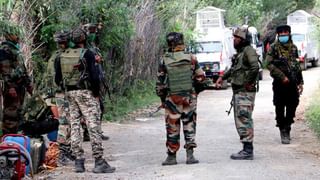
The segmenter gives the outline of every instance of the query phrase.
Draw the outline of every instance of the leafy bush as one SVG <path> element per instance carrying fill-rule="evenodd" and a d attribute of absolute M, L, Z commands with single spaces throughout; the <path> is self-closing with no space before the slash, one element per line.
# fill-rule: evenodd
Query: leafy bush
<path fill-rule="evenodd" d="M 308 121 L 310 124 L 310 126 L 315 132 L 318 136 L 319 138 L 320 136 L 320 94 L 318 91 L 315 96 L 312 97 L 315 97 L 312 101 L 306 112 L 306 117 Z"/>

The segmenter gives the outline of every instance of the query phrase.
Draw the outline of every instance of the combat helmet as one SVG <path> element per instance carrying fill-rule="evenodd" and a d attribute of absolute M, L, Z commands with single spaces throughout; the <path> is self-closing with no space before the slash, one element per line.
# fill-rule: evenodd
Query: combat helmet
<path fill-rule="evenodd" d="M 71 32 L 71 38 L 72 42 L 76 43 L 74 44 L 85 43 L 86 37 L 86 33 L 83 29 L 79 28 L 77 28 Z"/>
<path fill-rule="evenodd" d="M 169 32 L 171 33 L 168 33 L 166 37 L 167 45 L 170 47 L 174 47 L 178 45 L 183 45 L 184 43 L 184 38 L 182 33 L 173 32 Z"/>
<path fill-rule="evenodd" d="M 65 43 L 69 41 L 70 37 L 70 32 L 66 30 L 60 30 L 62 31 L 57 31 L 54 35 L 54 41 L 58 43 Z"/>
<path fill-rule="evenodd" d="M 98 28 L 98 26 L 96 24 L 92 23 L 88 23 L 84 25 L 83 24 L 83 29 L 88 33 L 96 33 Z"/>

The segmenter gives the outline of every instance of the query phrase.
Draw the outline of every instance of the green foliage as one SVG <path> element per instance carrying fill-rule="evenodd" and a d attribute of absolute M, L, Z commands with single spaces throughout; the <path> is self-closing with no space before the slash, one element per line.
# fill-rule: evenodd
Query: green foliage
<path fill-rule="evenodd" d="M 125 95 L 121 97 L 117 97 L 116 99 L 111 102 L 110 100 L 106 98 L 105 102 L 106 110 L 106 114 L 104 114 L 104 119 L 110 121 L 115 121 L 124 116 L 128 113 L 139 108 L 141 108 L 153 103 L 158 102 L 160 101 L 158 97 L 156 96 L 155 91 L 155 82 L 153 81 L 146 81 L 136 80 L 130 88 L 126 90 Z"/>
<path fill-rule="evenodd" d="M 320 94 L 318 91 L 313 97 L 316 97 L 314 98 L 313 98 L 311 104 L 308 108 L 306 112 L 306 117 L 309 123 L 310 123 L 310 127 L 314 130 L 316 134 L 320 137 L 320 98 Z"/>

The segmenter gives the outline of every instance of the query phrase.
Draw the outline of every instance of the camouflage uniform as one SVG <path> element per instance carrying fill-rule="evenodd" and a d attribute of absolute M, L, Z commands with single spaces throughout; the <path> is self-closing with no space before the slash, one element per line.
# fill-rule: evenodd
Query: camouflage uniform
<path fill-rule="evenodd" d="M 254 108 L 254 104 L 256 91 L 256 82 L 258 78 L 259 67 L 258 60 L 258 56 L 255 50 L 251 47 L 249 42 L 247 38 L 247 30 L 242 28 L 238 28 L 234 33 L 235 49 L 236 47 L 237 52 L 232 59 L 232 65 L 230 69 L 220 78 L 223 80 L 230 79 L 233 92 L 232 100 L 234 108 L 234 118 L 237 131 L 239 135 L 240 139 L 244 146 L 240 152 L 231 155 L 231 159 L 253 159 L 253 145 L 252 145 L 254 133 L 253 128 L 253 124 L 252 113 Z M 235 42 L 238 41 L 239 43 Z"/>
<path fill-rule="evenodd" d="M 94 173 L 111 173 L 116 170 L 108 164 L 103 157 L 103 149 L 101 136 L 98 130 L 98 123 L 101 112 L 100 111 L 98 99 L 99 95 L 99 78 L 95 66 L 95 58 L 93 53 L 87 49 L 83 49 L 85 39 L 85 35 L 84 31 L 80 29 L 77 29 L 72 32 L 72 41 L 76 44 L 77 48 L 69 48 L 65 50 L 66 52 L 61 55 L 61 58 L 57 58 L 55 62 L 55 81 L 58 86 L 60 86 L 67 91 L 65 95 L 69 103 L 69 110 L 71 129 L 71 144 L 72 150 L 76 157 L 75 164 L 75 172 L 85 172 L 84 161 L 84 152 L 81 143 L 80 125 L 81 117 L 85 118 L 88 126 L 93 155 L 95 159 L 95 166 L 93 170 Z"/>
<path fill-rule="evenodd" d="M 91 91 L 87 90 L 76 90 L 72 91 L 68 91 L 67 98 L 70 104 L 69 108 L 70 112 L 71 135 L 71 140 L 72 148 L 77 159 L 84 158 L 84 154 L 81 143 L 83 139 L 80 139 L 80 119 L 82 115 L 86 121 L 87 125 L 89 128 L 89 133 L 92 147 L 93 157 L 96 158 L 101 158 L 103 155 L 103 147 L 101 141 L 102 141 L 100 133 L 98 132 L 99 128 L 98 122 L 100 117 L 101 112 L 99 106 L 99 102 L 93 95 Z"/>
<path fill-rule="evenodd" d="M 197 115 L 196 111 L 197 101 L 197 93 L 194 86 L 199 86 L 204 79 L 204 73 L 196 60 L 191 54 L 184 53 L 184 46 L 180 45 L 169 51 L 173 51 L 165 54 L 159 65 L 157 74 L 158 80 L 156 87 L 156 94 L 160 97 L 163 104 L 165 108 L 165 117 L 167 137 L 166 144 L 168 151 L 168 156 L 167 160 L 162 165 L 169 165 L 176 164 L 176 162 L 167 164 L 166 162 L 173 154 L 175 159 L 176 152 L 180 149 L 180 128 L 182 123 L 183 130 L 185 142 L 184 148 L 193 152 L 193 148 L 198 147 L 195 141 L 196 127 L 196 119 Z M 190 61 L 189 69 L 191 77 L 181 77 L 177 72 L 177 76 L 173 75 L 170 74 L 167 65 L 169 61 L 174 63 L 179 61 L 179 59 L 185 59 Z M 189 83 L 190 89 L 187 90 L 175 91 L 173 86 L 181 83 L 187 85 L 188 81 Z M 173 80 L 174 77 L 176 81 L 172 80 L 170 84 L 170 76 Z M 189 82 L 188 78 L 190 78 L 190 82 Z M 188 157 L 187 162 L 188 164 Z"/>
<path fill-rule="evenodd" d="M 254 49 L 249 45 L 236 52 L 238 53 L 234 57 L 232 67 L 223 75 L 222 79 L 225 80 L 230 78 L 233 91 L 234 118 L 238 134 L 239 134 L 241 142 L 253 142 L 253 127 L 252 112 L 253 112 L 256 90 L 255 86 L 251 89 L 246 89 L 246 84 L 255 84 L 257 79 L 257 73 L 259 69 L 257 55 Z"/>
<path fill-rule="evenodd" d="M 1 44 L 0 51 L 0 73 L 2 77 L 4 83 L 3 92 L 3 104 L 4 108 L 2 129 L 4 134 L 11 133 L 18 133 L 18 127 L 21 122 L 22 118 L 22 106 L 24 99 L 26 89 L 30 93 L 32 93 L 32 87 L 31 78 L 27 74 L 26 67 L 25 67 L 23 58 L 19 50 L 18 46 L 10 41 L 6 41 Z"/>
<path fill-rule="evenodd" d="M 267 66 L 273 79 L 273 90 L 274 94 L 273 98 L 273 102 L 275 106 L 276 117 L 275 118 L 277 123 L 276 126 L 280 128 L 282 143 L 286 144 L 290 143 L 290 135 L 291 125 L 294 121 L 296 109 L 299 103 L 299 96 L 300 96 L 298 87 L 303 84 L 303 80 L 302 71 L 300 67 L 299 61 L 297 61 L 298 55 L 298 51 L 296 47 L 290 39 L 286 44 L 280 43 L 278 39 L 276 42 L 272 44 L 270 49 L 267 54 L 266 58 Z M 289 82 L 287 83 L 283 83 L 284 78 L 288 78 Z M 289 28 L 287 26 L 278 26 L 282 27 Z"/>

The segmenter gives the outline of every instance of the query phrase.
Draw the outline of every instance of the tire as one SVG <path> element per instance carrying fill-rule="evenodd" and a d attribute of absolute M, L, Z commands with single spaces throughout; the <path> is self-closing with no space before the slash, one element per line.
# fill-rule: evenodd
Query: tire
<path fill-rule="evenodd" d="M 307 69 L 307 63 L 305 58 L 304 62 L 300 62 L 300 67 L 302 71 L 303 69 L 303 71 Z"/>
<path fill-rule="evenodd" d="M 263 71 L 259 71 L 259 80 L 263 80 Z"/>
<path fill-rule="evenodd" d="M 317 67 L 318 65 L 318 59 L 314 59 L 314 61 L 312 61 L 312 67 Z"/>

